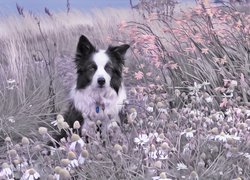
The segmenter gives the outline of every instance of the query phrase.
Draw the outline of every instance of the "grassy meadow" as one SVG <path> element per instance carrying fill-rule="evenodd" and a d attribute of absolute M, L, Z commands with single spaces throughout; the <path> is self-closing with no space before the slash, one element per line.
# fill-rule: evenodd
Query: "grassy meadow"
<path fill-rule="evenodd" d="M 85 13 L 74 10 L 49 14 L 36 14 L 25 12 L 17 16 L 0 17 L 0 144 L 0 179 L 97 179 L 120 180 L 124 179 L 197 180 L 245 180 L 250 179 L 250 66 L 250 15 L 247 10 L 249 5 L 226 4 L 217 6 L 201 0 L 196 6 L 180 8 L 176 5 L 155 6 L 149 3 L 138 9 L 113 9 L 109 8 Z M 63 128 L 72 133 L 61 115 L 67 107 L 68 93 L 75 80 L 74 59 L 77 41 L 81 34 L 85 35 L 99 48 L 107 48 L 109 44 L 117 45 L 126 42 L 132 46 L 126 56 L 126 65 L 124 69 L 124 77 L 128 95 L 128 103 L 126 107 L 127 122 L 119 126 L 111 119 L 108 125 L 108 136 L 105 147 L 99 134 L 94 130 L 101 120 L 93 121 L 91 142 L 87 144 L 77 134 L 71 134 L 67 140 L 62 139 L 60 148 L 50 150 L 46 143 L 53 139 L 51 135 L 57 133 Z M 75 122 L 74 129 L 78 132 L 80 127 Z M 48 149 L 51 153 L 47 154 Z"/>

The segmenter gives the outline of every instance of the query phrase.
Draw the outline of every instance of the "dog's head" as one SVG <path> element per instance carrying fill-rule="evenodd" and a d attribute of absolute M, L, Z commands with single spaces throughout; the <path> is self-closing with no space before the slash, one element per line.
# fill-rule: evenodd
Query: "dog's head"
<path fill-rule="evenodd" d="M 122 71 L 124 63 L 124 57 L 126 52 L 130 45 L 125 44 L 118 46 L 109 46 L 107 50 L 97 50 L 86 37 L 82 35 L 79 39 L 79 41 L 77 46 L 76 59 L 75 59 L 78 77 L 77 75 L 77 82 L 76 89 L 83 89 L 90 85 L 93 88 L 106 88 L 110 87 L 114 89 L 118 93 L 120 87 L 122 82 Z"/>

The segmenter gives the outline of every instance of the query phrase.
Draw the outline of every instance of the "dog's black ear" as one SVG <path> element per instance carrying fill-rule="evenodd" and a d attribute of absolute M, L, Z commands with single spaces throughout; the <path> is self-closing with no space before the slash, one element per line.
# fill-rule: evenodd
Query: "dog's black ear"
<path fill-rule="evenodd" d="M 88 56 L 90 54 L 95 51 L 95 48 L 88 39 L 88 38 L 83 35 L 81 35 L 79 39 L 79 41 L 77 47 L 77 54 L 84 57 Z"/>
<path fill-rule="evenodd" d="M 125 55 L 127 51 L 130 46 L 131 45 L 125 44 L 118 46 L 109 46 L 108 50 L 107 51 L 107 52 L 112 54 L 118 59 L 124 60 L 125 59 Z"/>

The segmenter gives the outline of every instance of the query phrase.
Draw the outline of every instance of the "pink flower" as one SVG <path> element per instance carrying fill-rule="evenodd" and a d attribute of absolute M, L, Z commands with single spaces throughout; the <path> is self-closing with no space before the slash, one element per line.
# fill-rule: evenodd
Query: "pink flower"
<path fill-rule="evenodd" d="M 129 67 L 124 67 L 123 71 L 125 72 L 123 73 L 128 73 L 129 71 Z"/>
<path fill-rule="evenodd" d="M 203 54 L 208 54 L 209 49 L 207 48 L 202 48 L 201 50 Z"/>
<path fill-rule="evenodd" d="M 138 80 L 142 79 L 144 75 L 144 73 L 140 71 L 139 71 L 135 73 L 135 78 Z"/>
<path fill-rule="evenodd" d="M 227 98 L 223 98 L 221 103 L 220 104 L 221 109 L 222 108 L 227 106 L 228 101 Z"/>
<path fill-rule="evenodd" d="M 127 25 L 126 21 L 122 20 L 124 21 L 120 21 L 122 22 L 117 26 L 119 27 L 119 31 L 123 31 L 126 27 Z"/>
<path fill-rule="evenodd" d="M 152 72 L 150 72 L 146 73 L 147 76 L 151 76 L 152 74 Z"/>

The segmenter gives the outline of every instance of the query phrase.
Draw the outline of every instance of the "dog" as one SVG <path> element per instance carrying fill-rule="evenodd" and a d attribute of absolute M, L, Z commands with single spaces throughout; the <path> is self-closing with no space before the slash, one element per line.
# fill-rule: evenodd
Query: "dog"
<path fill-rule="evenodd" d="M 130 46 L 128 44 L 124 44 L 117 46 L 110 46 L 105 50 L 96 49 L 85 35 L 81 35 L 78 42 L 76 51 L 75 62 L 77 73 L 76 83 L 70 93 L 70 101 L 68 110 L 64 114 L 64 119 L 68 124 L 70 128 L 73 128 L 74 122 L 79 121 L 82 129 L 87 129 L 90 122 L 93 121 L 107 119 L 112 119 L 120 123 L 121 119 L 121 112 L 127 97 L 123 79 L 123 68 L 125 61 L 125 55 Z M 64 137 L 68 137 L 68 132 L 61 130 L 61 134 L 55 139 L 59 140 Z M 79 133 L 82 137 L 81 131 Z"/>

